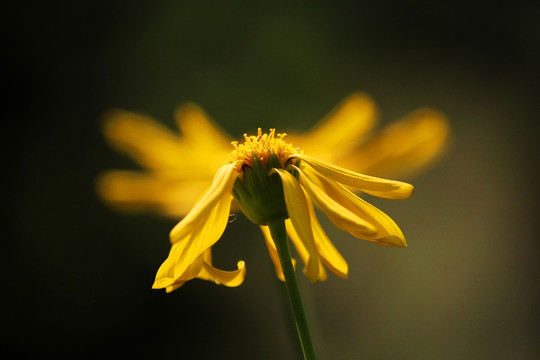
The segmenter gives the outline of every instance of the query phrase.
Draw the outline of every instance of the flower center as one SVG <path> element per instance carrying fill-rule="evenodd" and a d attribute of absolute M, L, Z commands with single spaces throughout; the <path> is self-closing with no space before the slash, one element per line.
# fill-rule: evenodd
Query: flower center
<path fill-rule="evenodd" d="M 261 128 L 258 128 L 257 136 L 244 134 L 244 143 L 240 144 L 236 140 L 230 143 L 235 147 L 231 154 L 231 162 L 242 160 L 244 164 L 250 167 L 253 167 L 252 160 L 253 156 L 256 156 L 266 168 L 270 155 L 273 154 L 277 157 L 282 167 L 284 167 L 285 163 L 288 159 L 289 155 L 299 152 L 299 149 L 288 143 L 283 140 L 287 133 L 281 133 L 275 134 L 275 129 L 270 129 L 269 133 L 262 133 Z"/>

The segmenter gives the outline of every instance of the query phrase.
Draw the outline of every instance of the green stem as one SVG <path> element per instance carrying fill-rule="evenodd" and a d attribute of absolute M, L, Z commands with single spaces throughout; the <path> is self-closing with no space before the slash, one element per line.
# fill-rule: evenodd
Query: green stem
<path fill-rule="evenodd" d="M 299 335 L 303 353 L 306 360 L 315 360 L 314 352 L 306 317 L 302 303 L 300 294 L 291 258 L 286 231 L 284 218 L 275 218 L 267 222 L 277 250 L 282 268 L 289 297 L 295 318 L 297 330 Z"/>

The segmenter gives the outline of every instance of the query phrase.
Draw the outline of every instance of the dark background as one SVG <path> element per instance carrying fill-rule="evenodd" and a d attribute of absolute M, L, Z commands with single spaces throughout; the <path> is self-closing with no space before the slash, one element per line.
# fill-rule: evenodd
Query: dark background
<path fill-rule="evenodd" d="M 157 269 L 168 253 L 168 232 L 177 221 L 150 214 L 127 216 L 110 211 L 94 194 L 95 176 L 110 168 L 137 168 L 131 160 L 109 149 L 98 128 L 102 114 L 112 106 L 151 114 L 173 128 L 173 111 L 179 103 L 190 100 L 198 103 L 234 137 L 258 127 L 309 129 L 351 91 L 365 91 L 375 98 L 384 125 L 426 104 L 447 114 L 452 126 L 452 148 L 443 160 L 423 175 L 409 180 L 416 186 L 414 198 L 403 202 L 372 200 L 399 223 L 409 241 L 408 249 L 389 249 L 356 240 L 320 219 L 351 268 L 348 281 L 333 277 L 315 286 L 300 278 L 316 348 L 321 359 L 536 359 L 540 355 L 538 343 L 538 253 L 536 185 L 540 39 L 538 2 L 519 2 L 503 6 L 481 2 L 362 2 L 350 4 L 318 1 L 282 2 L 118 1 L 28 2 L 4 6 L 3 76 L 4 104 L 3 157 L 5 230 L 3 238 L 2 351 L 26 359 L 59 354 L 75 358 L 133 356 L 148 358 L 286 359 L 300 356 L 282 285 L 276 278 L 260 232 L 242 216 L 230 225 L 215 250 L 216 265 L 231 269 L 240 258 L 247 262 L 247 278 L 242 286 L 232 289 L 194 280 L 172 294 L 150 289 Z"/>

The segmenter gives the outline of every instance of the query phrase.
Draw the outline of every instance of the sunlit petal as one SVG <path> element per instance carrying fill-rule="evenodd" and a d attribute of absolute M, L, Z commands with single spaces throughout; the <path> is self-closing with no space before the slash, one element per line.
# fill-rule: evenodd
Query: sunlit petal
<path fill-rule="evenodd" d="M 299 173 L 299 179 L 301 184 L 315 203 L 328 217 L 338 228 L 351 233 L 360 233 L 367 238 L 376 235 L 376 231 L 375 227 L 363 218 L 337 201 L 327 194 L 325 190 L 321 184 L 318 184 L 319 180 L 315 176 L 307 174 L 297 167 L 293 166 Z"/>
<path fill-rule="evenodd" d="M 184 237 L 189 235 L 195 225 L 200 221 L 216 203 L 225 201 L 230 208 L 232 188 L 235 180 L 238 174 L 234 169 L 238 162 L 225 165 L 220 168 L 216 174 L 210 188 L 201 199 L 186 216 L 171 230 L 170 237 L 172 243 L 179 241 Z M 228 218 L 228 213 L 226 214 L 222 214 L 222 216 L 226 215 Z"/>
<path fill-rule="evenodd" d="M 325 192 L 333 199 L 344 207 L 349 209 L 364 219 L 375 227 L 377 231 L 375 236 L 365 236 L 364 233 L 352 231 L 352 235 L 361 239 L 375 242 L 382 245 L 391 246 L 406 246 L 406 242 L 402 232 L 392 219 L 383 212 L 354 194 L 343 186 L 335 182 L 318 175 L 315 171 L 305 168 L 303 172 L 318 177 L 320 183 L 323 187 Z"/>
<path fill-rule="evenodd" d="M 331 164 L 303 154 L 296 154 L 291 156 L 304 160 L 300 167 L 305 166 L 304 162 L 314 169 L 323 176 L 327 177 L 337 182 L 357 188 L 364 192 L 377 197 L 392 199 L 404 199 L 410 197 L 414 188 L 413 186 L 407 183 L 369 176 L 357 173 Z"/>
<path fill-rule="evenodd" d="M 303 192 L 297 180 L 288 172 L 284 170 L 275 168 L 274 170 L 281 178 L 283 185 L 285 201 L 288 213 L 293 225 L 302 240 L 309 255 L 307 263 L 303 273 L 312 281 L 317 281 L 319 274 L 319 261 L 311 227 L 308 206 Z"/>
<path fill-rule="evenodd" d="M 166 288 L 167 292 L 172 291 L 182 286 L 186 282 L 196 277 L 201 272 L 204 254 L 201 254 L 190 263 L 186 267 L 183 272 L 179 274 L 175 274 L 176 266 L 182 255 L 182 250 L 178 243 L 171 247 L 168 258 L 164 261 L 158 270 L 153 287 L 155 289 Z"/>
<path fill-rule="evenodd" d="M 203 265 L 203 255 L 221 236 L 227 224 L 231 198 L 231 194 L 226 194 L 213 207 L 204 213 L 197 223 L 193 224 L 191 231 L 172 245 L 171 250 L 168 257 L 158 270 L 154 287 L 163 287 L 168 286 L 179 281 L 186 281 L 198 276 Z"/>
<path fill-rule="evenodd" d="M 238 174 L 234 170 L 235 163 L 231 163 L 220 168 L 210 189 L 189 214 L 171 232 L 171 242 L 173 243 L 169 256 L 161 266 L 156 276 L 155 287 L 161 287 L 170 286 L 174 283 L 195 277 L 201 272 L 205 253 L 221 236 L 228 222 L 232 195 L 232 184 Z"/>

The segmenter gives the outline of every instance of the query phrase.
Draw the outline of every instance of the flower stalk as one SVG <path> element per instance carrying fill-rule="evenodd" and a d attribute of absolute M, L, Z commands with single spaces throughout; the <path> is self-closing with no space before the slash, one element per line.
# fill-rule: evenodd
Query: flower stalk
<path fill-rule="evenodd" d="M 288 294 L 293 311 L 303 353 L 305 360 L 314 360 L 315 356 L 308 325 L 299 290 L 291 258 L 284 218 L 277 217 L 268 221 L 268 225 L 278 253 L 287 289 Z"/>

